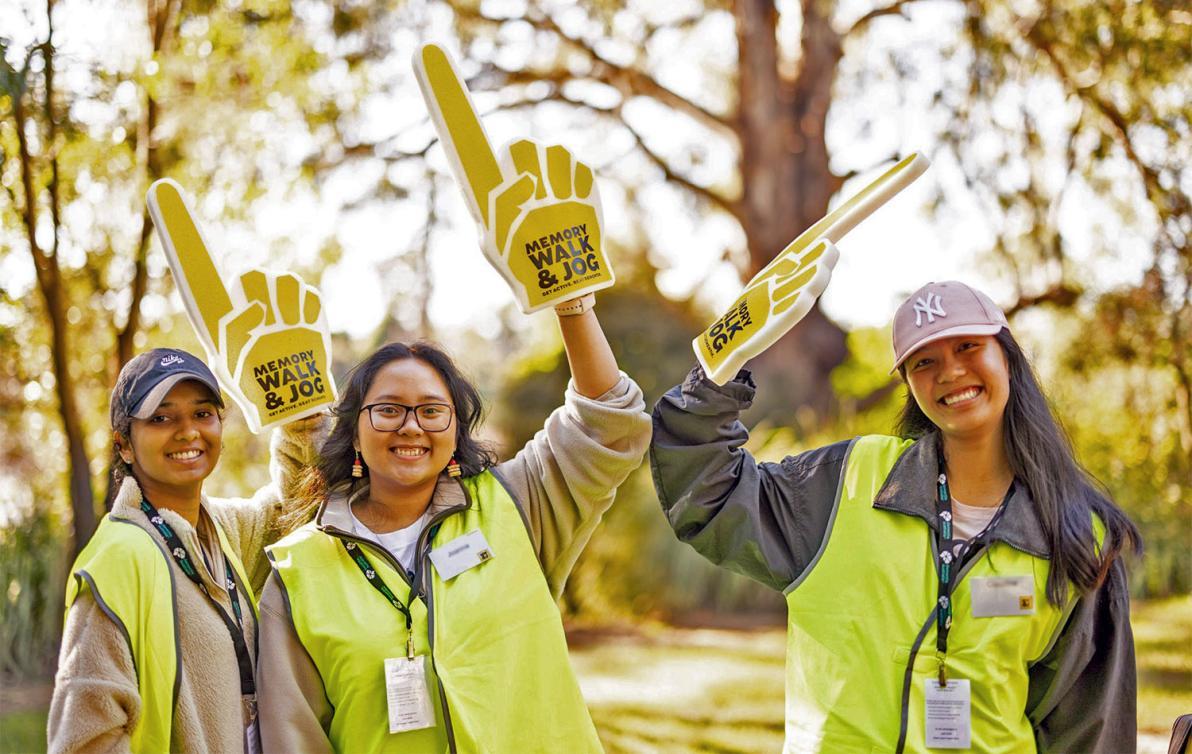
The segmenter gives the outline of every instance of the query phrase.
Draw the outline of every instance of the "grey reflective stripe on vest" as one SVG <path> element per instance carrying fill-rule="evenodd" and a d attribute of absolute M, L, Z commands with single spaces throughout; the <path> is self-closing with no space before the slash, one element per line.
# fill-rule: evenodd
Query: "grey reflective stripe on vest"
<path fill-rule="evenodd" d="M 859 438 L 855 438 L 850 441 L 841 464 L 835 495 L 830 515 L 818 550 L 799 575 L 783 591 L 784 596 L 788 595 L 802 583 L 810 574 L 827 549 L 828 544 L 838 512 L 843 492 L 843 485 L 852 451 Z"/>
<path fill-rule="evenodd" d="M 131 526 L 145 533 L 156 546 L 165 561 L 170 583 L 171 611 L 174 629 L 175 675 L 172 693 L 171 710 L 176 710 L 179 697 L 182 672 L 181 639 L 177 600 L 177 587 L 172 560 L 163 543 L 155 536 L 133 522 L 108 513 L 108 519 L 113 522 Z M 129 646 L 134 668 L 134 675 L 136 675 L 136 657 L 132 650 L 131 638 L 126 626 L 116 617 L 114 613 L 103 601 L 99 591 L 91 575 L 83 571 L 78 571 L 75 576 L 82 575 L 91 588 L 93 596 L 103 612 L 111 618 L 121 630 Z M 173 721 L 171 720 L 171 739 L 173 736 Z"/>
<path fill-rule="evenodd" d="M 320 684 L 329 708 L 334 715 L 335 707 L 327 693 L 327 686 L 317 665 L 302 642 L 297 636 L 297 631 L 294 624 L 292 607 L 289 595 L 284 581 L 277 572 L 273 553 L 266 548 L 265 552 L 271 566 L 271 574 L 279 589 L 291 628 L 294 632 L 295 642 L 302 649 L 319 679 Z"/>
<path fill-rule="evenodd" d="M 504 479 L 503 474 L 497 471 L 496 467 L 492 467 L 487 470 L 498 482 L 507 494 L 517 510 L 525 526 L 527 534 L 532 545 L 535 543 L 530 521 L 528 515 L 524 509 L 523 504 L 514 493 L 508 482 Z"/>

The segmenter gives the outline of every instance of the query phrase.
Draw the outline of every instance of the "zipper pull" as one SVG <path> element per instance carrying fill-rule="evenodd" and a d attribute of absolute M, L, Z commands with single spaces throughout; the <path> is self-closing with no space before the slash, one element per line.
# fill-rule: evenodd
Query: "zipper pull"
<path fill-rule="evenodd" d="M 413 661 L 415 657 L 414 642 L 414 638 L 411 629 L 408 633 L 406 647 L 408 660 Z"/>
<path fill-rule="evenodd" d="M 938 675 L 938 680 L 940 688 L 946 688 L 947 681 L 946 676 L 946 664 L 943 656 L 939 656 Z"/>

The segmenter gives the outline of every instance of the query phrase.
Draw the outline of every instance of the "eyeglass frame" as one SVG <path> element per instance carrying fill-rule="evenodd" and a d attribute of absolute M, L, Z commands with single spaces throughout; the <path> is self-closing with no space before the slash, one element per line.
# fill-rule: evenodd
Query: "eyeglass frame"
<path fill-rule="evenodd" d="M 416 424 L 422 431 L 430 433 L 444 432 L 451 428 L 455 414 L 455 408 L 449 404 L 440 402 L 433 402 L 418 404 L 414 406 L 388 401 L 384 401 L 361 406 L 358 414 L 367 411 L 369 416 L 370 427 L 377 432 L 396 432 L 401 430 L 405 425 L 411 413 L 414 415 Z M 372 411 L 376 406 L 397 406 L 403 408 L 405 412 L 395 429 L 388 430 L 381 430 L 376 427 Z M 427 406 L 440 406 L 447 410 L 449 417 L 447 425 L 441 429 L 428 429 L 424 427 L 418 414 L 418 409 Z"/>

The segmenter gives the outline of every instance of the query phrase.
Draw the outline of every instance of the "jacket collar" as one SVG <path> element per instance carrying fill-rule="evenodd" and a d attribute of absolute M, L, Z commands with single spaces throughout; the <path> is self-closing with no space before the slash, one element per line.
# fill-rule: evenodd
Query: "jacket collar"
<path fill-rule="evenodd" d="M 369 490 L 369 483 L 365 481 L 354 489 L 346 486 L 340 486 L 330 492 L 320 508 L 315 518 L 315 527 L 322 531 L 333 530 L 350 533 L 354 530 L 351 511 L 351 504 L 367 497 Z M 428 509 L 432 517 L 441 512 L 449 509 L 469 505 L 470 499 L 459 482 L 442 474 L 438 479 Z"/>
<path fill-rule="evenodd" d="M 174 531 L 192 558 L 199 561 L 198 572 L 205 581 L 218 586 L 223 584 L 224 578 L 216 578 L 208 568 L 207 559 L 199 556 L 202 552 L 215 561 L 210 564 L 222 573 L 222 549 L 215 529 L 218 525 L 208 511 L 209 500 L 203 495 L 200 502 L 199 525 L 194 527 L 181 515 L 167 508 L 159 508 L 158 513 Z M 161 535 L 142 510 L 141 505 L 144 495 L 134 476 L 128 475 L 123 480 L 114 500 L 109 516 L 114 519 L 126 521 L 147 531 L 155 540 L 164 544 Z"/>
<path fill-rule="evenodd" d="M 938 473 L 938 434 L 933 432 L 921 438 L 902 454 L 887 477 L 873 504 L 874 508 L 902 513 L 918 517 L 926 521 L 933 531 L 937 531 L 936 488 Z M 1005 515 L 992 534 L 993 541 L 1002 541 L 1019 550 L 1040 558 L 1049 559 L 1050 549 L 1029 491 L 1024 484 L 1017 481 Z"/>

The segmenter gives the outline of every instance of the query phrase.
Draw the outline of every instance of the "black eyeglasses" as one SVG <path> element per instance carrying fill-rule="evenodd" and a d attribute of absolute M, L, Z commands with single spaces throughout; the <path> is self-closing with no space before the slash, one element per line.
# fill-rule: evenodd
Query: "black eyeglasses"
<path fill-rule="evenodd" d="M 428 432 L 439 432 L 448 429 L 451 424 L 453 410 L 450 405 L 441 403 L 430 403 L 413 406 L 386 402 L 362 406 L 361 411 L 368 411 L 371 425 L 376 432 L 391 432 L 399 430 L 405 423 L 409 413 L 413 411 L 416 422 L 421 429 Z"/>

